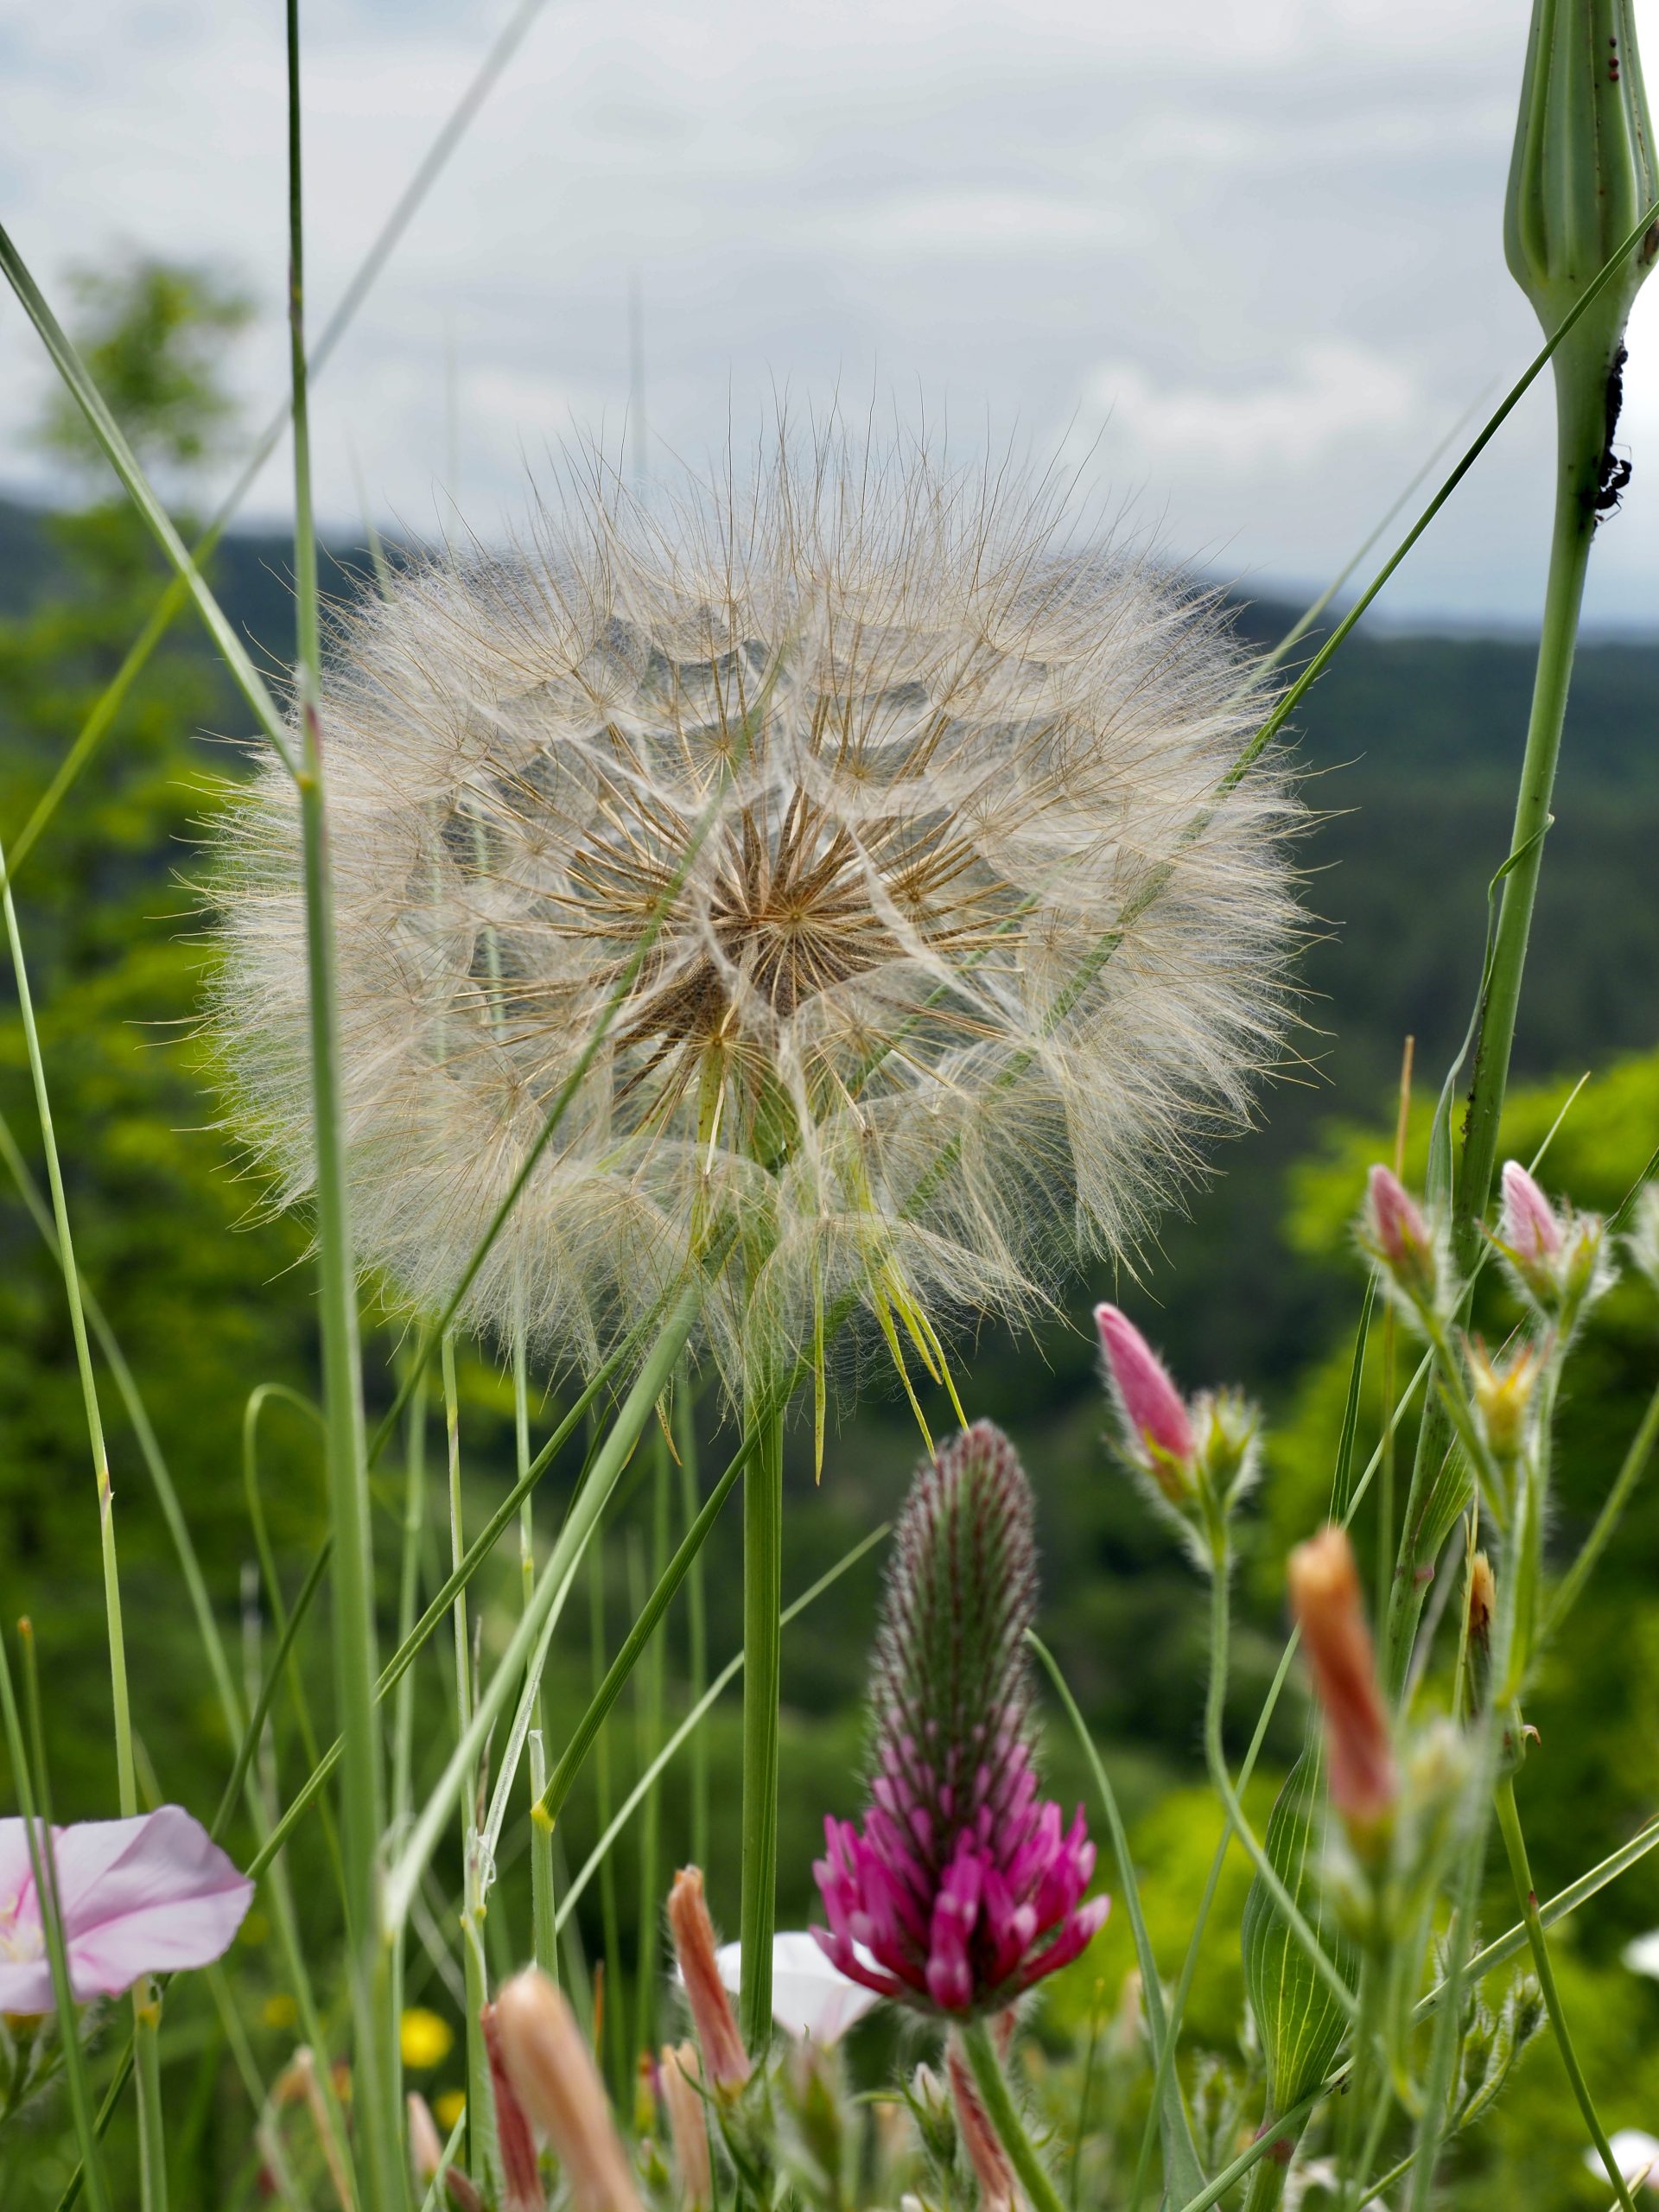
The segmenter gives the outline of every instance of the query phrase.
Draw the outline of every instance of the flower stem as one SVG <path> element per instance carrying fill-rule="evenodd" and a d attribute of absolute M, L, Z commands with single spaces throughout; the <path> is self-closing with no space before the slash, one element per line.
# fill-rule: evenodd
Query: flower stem
<path fill-rule="evenodd" d="M 1631 2194 L 1599 2116 L 1574 2047 L 1558 1991 L 1532 1880 L 1510 1775 L 1502 1777 L 1495 1791 L 1497 1818 L 1541 1992 L 1565 2071 L 1591 2137 L 1613 2187 L 1622 2212 L 1635 2212 Z"/>
<path fill-rule="evenodd" d="M 772 1955 L 775 1915 L 779 1772 L 783 1446 L 783 1409 L 757 1390 L 754 1399 L 758 1440 L 744 1477 L 744 1684 L 741 1873 L 741 2022 L 746 2043 L 757 2056 L 768 2044 L 772 2029 Z"/>
<path fill-rule="evenodd" d="M 1038 2155 L 1014 2101 L 986 2024 L 977 2018 L 958 2029 L 962 2046 L 987 2114 L 1035 2212 L 1065 2212 L 1064 2202 Z"/>
<path fill-rule="evenodd" d="M 1587 564 L 1596 525 L 1596 495 L 1607 430 L 1605 374 L 1586 374 L 1576 342 L 1571 339 L 1556 359 L 1558 464 L 1550 559 L 1531 710 L 1511 839 L 1512 866 L 1507 874 L 1481 1015 L 1454 1212 L 1454 1260 L 1465 1274 L 1478 1256 L 1481 1224 L 1491 1185 L 1519 1001 L 1572 672 Z"/>
<path fill-rule="evenodd" d="M 1275 1908 L 1347 2018 L 1352 2021 L 1358 2009 L 1355 1995 L 1293 1899 L 1246 1818 L 1228 1771 L 1222 1738 L 1222 1720 L 1229 1667 L 1229 1563 L 1224 1545 L 1217 1542 L 1211 1575 L 1212 1600 L 1210 1670 L 1205 1716 L 1205 1749 L 1211 1776 L 1231 1823 Z"/>

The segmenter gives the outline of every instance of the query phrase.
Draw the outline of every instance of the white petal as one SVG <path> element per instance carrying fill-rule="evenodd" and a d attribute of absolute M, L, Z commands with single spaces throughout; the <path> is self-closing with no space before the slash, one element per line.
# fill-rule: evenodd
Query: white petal
<path fill-rule="evenodd" d="M 877 1994 L 843 1975 L 825 1955 L 809 1930 L 777 1932 L 772 1944 L 773 2017 L 778 2024 L 791 2034 L 828 2047 L 880 2000 Z M 716 1955 L 721 1980 L 734 1994 L 741 1991 L 741 1946 L 734 1942 L 722 1946 Z"/>
<path fill-rule="evenodd" d="M 1659 2176 L 1653 2170 L 1659 2165 L 1659 2138 L 1639 2129 L 1629 2128 L 1618 2131 L 1610 2139 L 1610 2145 L 1620 2171 L 1627 2181 L 1632 2183 L 1645 2179 L 1649 2189 L 1659 2192 Z M 1598 2176 L 1605 2176 L 1605 2168 L 1599 2152 L 1592 2145 L 1583 2153 L 1584 2164 Z"/>
<path fill-rule="evenodd" d="M 1625 1946 L 1621 1955 L 1624 1965 L 1632 1972 L 1659 1978 L 1659 1929 L 1637 1936 Z"/>

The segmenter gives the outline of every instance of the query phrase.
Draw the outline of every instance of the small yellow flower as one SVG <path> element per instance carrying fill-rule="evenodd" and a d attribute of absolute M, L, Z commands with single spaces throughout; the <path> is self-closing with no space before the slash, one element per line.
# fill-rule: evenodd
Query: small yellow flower
<path fill-rule="evenodd" d="M 279 2030 L 290 2029 L 296 2024 L 298 2015 L 296 2004 L 291 1996 L 279 1993 L 267 1999 L 262 2009 L 262 2018 L 266 2026 Z"/>
<path fill-rule="evenodd" d="M 461 2117 L 466 2107 L 465 2092 L 456 2089 L 442 2093 L 435 2101 L 434 2110 L 440 2125 L 447 2130 L 453 2130 Z"/>
<path fill-rule="evenodd" d="M 441 2016 L 424 2007 L 412 2007 L 403 2012 L 400 2021 L 400 2047 L 404 2065 L 416 2069 L 429 2069 L 439 2065 L 452 2050 L 454 2038 L 451 2027 Z"/>

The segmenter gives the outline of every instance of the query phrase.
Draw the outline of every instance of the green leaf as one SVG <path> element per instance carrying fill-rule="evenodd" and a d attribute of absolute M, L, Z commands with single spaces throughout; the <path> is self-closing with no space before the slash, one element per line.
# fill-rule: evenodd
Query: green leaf
<path fill-rule="evenodd" d="M 1258 1876 L 1247 1897 L 1242 1923 L 1243 1961 L 1247 1993 L 1260 2035 L 1267 2067 L 1269 2120 L 1300 2101 L 1325 2078 L 1345 2031 L 1347 2020 L 1332 1994 L 1321 1982 Z M 1324 1797 L 1318 1751 L 1309 1748 L 1299 1758 L 1284 1783 L 1268 1821 L 1264 1842 L 1269 1862 L 1347 1980 L 1355 1979 L 1355 1960 L 1328 1910 L 1316 1868 Z"/>

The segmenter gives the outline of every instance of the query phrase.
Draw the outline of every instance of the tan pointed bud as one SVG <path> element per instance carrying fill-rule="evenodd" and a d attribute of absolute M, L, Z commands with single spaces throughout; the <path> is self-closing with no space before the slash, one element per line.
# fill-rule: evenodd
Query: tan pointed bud
<path fill-rule="evenodd" d="M 1467 1595 L 1468 1639 L 1471 1649 L 1484 1656 L 1489 1650 L 1497 1600 L 1495 1576 L 1488 1556 L 1484 1551 L 1476 1553 L 1470 1565 Z"/>
<path fill-rule="evenodd" d="M 1345 1533 L 1334 1524 L 1291 1553 L 1287 1569 L 1291 1600 L 1323 1714 L 1330 1796 L 1357 1852 L 1374 1857 L 1386 1840 L 1399 1789 L 1389 1714 L 1382 1695 L 1352 1550 Z"/>
<path fill-rule="evenodd" d="M 442 2166 L 444 2145 L 429 2107 L 420 2093 L 410 2093 L 406 2099 L 411 2169 L 418 2189 L 427 2190 Z M 458 2212 L 480 2212 L 481 2200 L 470 2181 L 451 2167 L 445 2175 L 446 2193 Z"/>
<path fill-rule="evenodd" d="M 559 2158 L 575 2212 L 643 2212 L 641 2202 L 594 2062 L 566 1999 L 548 1977 L 532 1967 L 504 1985 L 493 2008 L 501 2063 L 517 2101 Z"/>
<path fill-rule="evenodd" d="M 659 2065 L 660 2087 L 666 2111 L 685 2212 L 705 2212 L 713 2203 L 712 2164 L 698 2053 L 696 2044 L 688 2040 L 662 2050 Z"/>
<path fill-rule="evenodd" d="M 546 2193 L 541 2181 L 534 2139 L 530 2121 L 504 2063 L 498 2005 L 486 2003 L 480 2010 L 480 2019 L 490 2069 L 496 2109 L 497 2134 L 504 2181 L 503 2212 L 545 2212 Z"/>
<path fill-rule="evenodd" d="M 677 1872 L 669 1896 L 668 1914 L 671 1933 L 708 2077 L 719 2088 L 740 2088 L 749 2077 L 752 2067 L 719 1970 L 716 1940 L 705 1901 L 702 1870 L 689 1866 Z"/>
<path fill-rule="evenodd" d="M 1520 1457 L 1525 1444 L 1540 1358 L 1536 1346 L 1526 1341 L 1507 1357 L 1491 1357 L 1478 1338 L 1466 1346 L 1471 1394 L 1483 1434 L 1492 1454 L 1501 1465 L 1510 1465 Z"/>

